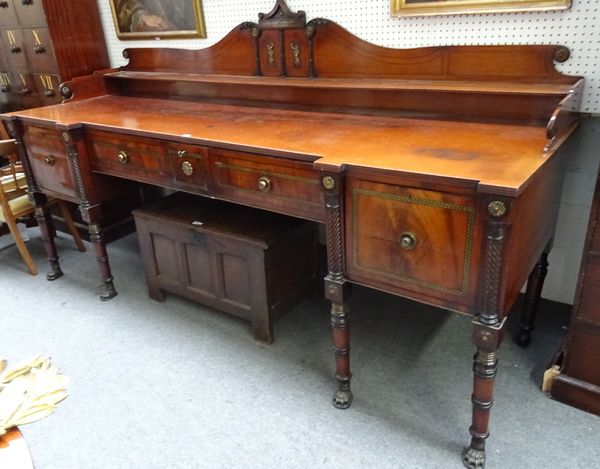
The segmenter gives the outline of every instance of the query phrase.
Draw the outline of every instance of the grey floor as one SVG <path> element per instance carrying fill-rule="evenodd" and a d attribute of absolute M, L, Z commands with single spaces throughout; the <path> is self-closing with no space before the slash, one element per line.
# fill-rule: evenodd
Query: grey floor
<path fill-rule="evenodd" d="M 93 253 L 78 254 L 64 234 L 57 240 L 66 276 L 53 283 L 27 274 L 15 248 L 0 238 L 0 354 L 13 362 L 38 354 L 48 354 L 70 379 L 69 396 L 50 418 L 22 427 L 38 469 L 106 468 L 462 468 L 459 455 L 469 436 L 471 372 L 470 318 L 365 289 L 356 288 L 352 306 L 352 357 L 354 404 L 350 410 L 338 411 L 329 404 L 334 385 L 326 301 L 305 301 L 275 324 L 275 344 L 268 346 L 255 342 L 246 323 L 170 295 L 164 305 L 148 300 L 135 236 L 129 236 L 108 246 L 120 296 L 104 304 L 97 299 L 99 284 Z M 488 468 L 600 468 L 600 418 L 550 400 L 539 388 L 541 374 L 551 360 L 564 332 L 565 316 L 555 304 L 545 302 L 534 344 L 524 351 L 507 338 L 501 350 L 496 397 L 488 443 Z M 46 269 L 42 244 L 34 229 L 29 230 L 33 238 L 28 244 L 42 271 Z"/>

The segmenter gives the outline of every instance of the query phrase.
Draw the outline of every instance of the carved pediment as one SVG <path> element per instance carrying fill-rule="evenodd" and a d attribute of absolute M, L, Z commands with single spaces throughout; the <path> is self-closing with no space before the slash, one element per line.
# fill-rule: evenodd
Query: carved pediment
<path fill-rule="evenodd" d="M 300 28 L 304 28 L 306 21 L 306 13 L 303 11 L 299 11 L 295 13 L 289 8 L 284 0 L 277 0 L 276 4 L 268 14 L 259 13 L 259 20 L 258 24 L 260 29 L 277 29 Z"/>

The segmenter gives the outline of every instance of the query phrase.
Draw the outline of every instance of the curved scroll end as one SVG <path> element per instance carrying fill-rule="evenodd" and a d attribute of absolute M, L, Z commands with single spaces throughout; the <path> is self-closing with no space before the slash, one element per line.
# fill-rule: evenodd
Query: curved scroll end
<path fill-rule="evenodd" d="M 122 52 L 122 56 L 126 59 L 129 59 L 129 49 L 124 49 Z"/>
<path fill-rule="evenodd" d="M 310 21 L 307 24 L 305 28 L 306 36 L 309 38 L 313 37 L 317 27 L 323 25 L 327 24 L 330 22 L 326 19 L 322 18 L 315 18 Z"/>
<path fill-rule="evenodd" d="M 303 28 L 306 23 L 306 13 L 303 11 L 299 11 L 295 13 L 289 8 L 284 0 L 277 0 L 276 4 L 268 14 L 259 13 L 259 28 L 264 29 L 276 29 L 299 28 Z"/>
<path fill-rule="evenodd" d="M 571 54 L 569 49 L 567 47 L 563 46 L 559 46 L 555 51 L 554 55 L 554 59 L 556 62 L 563 63 L 567 61 L 570 57 Z"/>
<path fill-rule="evenodd" d="M 246 30 L 250 30 L 250 33 L 253 38 L 255 38 L 259 36 L 259 31 L 258 24 L 257 24 L 253 22 L 245 22 L 240 24 L 238 28 L 243 31 Z"/>
<path fill-rule="evenodd" d="M 66 84 L 64 83 L 60 85 L 59 90 L 64 100 L 68 100 L 68 99 L 72 98 L 73 94 L 72 89 Z"/>

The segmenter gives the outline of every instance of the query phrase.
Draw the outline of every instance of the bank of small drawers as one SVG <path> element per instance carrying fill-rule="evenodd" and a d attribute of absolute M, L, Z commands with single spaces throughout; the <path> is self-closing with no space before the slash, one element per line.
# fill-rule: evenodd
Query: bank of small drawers
<path fill-rule="evenodd" d="M 248 153 L 138 137 L 131 137 L 108 132 L 91 130 L 85 132 L 92 170 L 97 172 L 200 194 L 211 195 L 227 200 L 319 221 L 324 221 L 324 201 L 318 173 L 309 162 L 262 156 Z"/>

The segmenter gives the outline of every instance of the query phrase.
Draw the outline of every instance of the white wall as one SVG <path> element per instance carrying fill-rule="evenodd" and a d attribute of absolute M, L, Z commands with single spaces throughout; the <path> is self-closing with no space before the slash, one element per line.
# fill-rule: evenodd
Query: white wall
<path fill-rule="evenodd" d="M 305 10 L 308 18 L 324 17 L 335 21 L 365 40 L 388 47 L 404 48 L 441 45 L 494 44 L 561 44 L 570 48 L 572 55 L 568 62 L 558 67 L 564 73 L 586 76 L 586 84 L 582 107 L 583 112 L 600 113 L 600 9 L 596 0 L 574 0 L 572 10 L 561 12 L 442 16 L 438 17 L 394 18 L 390 16 L 390 0 L 366 0 L 341 2 L 330 0 L 288 0 L 291 10 Z M 599 125 L 592 122 L 583 129 L 569 148 L 571 157 L 567 172 L 554 250 L 550 258 L 551 266 L 544 293 L 546 298 L 567 303 L 572 303 L 600 150 L 598 139 Z M 122 56 L 122 49 L 133 47 L 153 47 L 200 48 L 214 44 L 238 24 L 244 21 L 257 21 L 259 12 L 269 13 L 276 0 L 203 0 L 208 38 L 204 39 L 145 41 L 119 41 L 116 36 L 108 0 L 98 0 L 111 61 L 115 67 L 126 63 Z"/>

